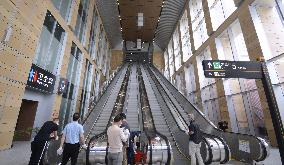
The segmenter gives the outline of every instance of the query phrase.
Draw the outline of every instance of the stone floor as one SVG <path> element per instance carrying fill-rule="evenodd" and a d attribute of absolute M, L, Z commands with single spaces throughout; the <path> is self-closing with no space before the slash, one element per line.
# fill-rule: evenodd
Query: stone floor
<path fill-rule="evenodd" d="M 31 152 L 30 151 L 30 142 L 25 141 L 21 142 L 19 141 L 17 142 L 13 142 L 13 148 L 1 151 L 0 152 L 0 165 L 27 165 L 28 163 Z M 270 155 L 265 161 L 261 162 L 257 162 L 256 165 L 282 165 L 279 153 L 279 150 L 276 148 L 271 148 L 271 152 Z M 238 162 L 234 161 L 230 161 L 230 162 L 226 164 L 231 165 L 243 165 L 243 163 Z"/>

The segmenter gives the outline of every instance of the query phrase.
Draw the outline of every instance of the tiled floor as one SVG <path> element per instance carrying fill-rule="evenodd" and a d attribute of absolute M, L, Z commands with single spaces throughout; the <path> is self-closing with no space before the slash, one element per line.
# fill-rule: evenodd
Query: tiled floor
<path fill-rule="evenodd" d="M 30 142 L 14 142 L 12 148 L 7 150 L 1 151 L 0 152 L 0 165 L 27 165 L 28 163 L 31 152 L 30 151 Z M 282 165 L 279 153 L 279 150 L 275 148 L 271 148 L 271 152 L 270 155 L 265 161 L 256 163 L 256 165 Z M 230 162 L 226 164 L 233 165 L 243 165 L 243 163 L 238 162 L 234 161 L 230 161 Z"/>

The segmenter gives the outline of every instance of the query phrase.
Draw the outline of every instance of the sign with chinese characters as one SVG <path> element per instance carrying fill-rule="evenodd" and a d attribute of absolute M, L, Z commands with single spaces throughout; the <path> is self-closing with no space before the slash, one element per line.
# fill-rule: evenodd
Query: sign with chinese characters
<path fill-rule="evenodd" d="M 45 92 L 52 93 L 54 88 L 56 77 L 51 73 L 39 67 L 34 64 L 33 63 L 29 73 L 27 82 L 27 86 L 32 87 L 30 88 L 38 89 Z"/>
<path fill-rule="evenodd" d="M 67 87 L 67 83 L 68 83 L 67 79 L 63 78 L 60 78 L 59 84 L 58 87 L 58 92 L 56 93 L 60 94 L 64 93 L 66 91 Z"/>
<path fill-rule="evenodd" d="M 216 60 L 203 60 L 202 63 L 205 77 L 210 78 L 241 78 L 254 79 L 258 79 L 262 78 L 262 70 L 261 63 L 256 61 L 236 61 Z"/>

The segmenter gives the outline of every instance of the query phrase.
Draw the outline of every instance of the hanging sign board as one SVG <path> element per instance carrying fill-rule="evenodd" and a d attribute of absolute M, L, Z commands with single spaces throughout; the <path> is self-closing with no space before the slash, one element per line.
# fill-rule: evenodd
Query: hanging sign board
<path fill-rule="evenodd" d="M 35 89 L 45 92 L 51 93 L 53 92 L 56 78 L 53 74 L 39 67 L 34 64 L 32 64 L 28 77 L 27 84 L 27 86 L 32 88 Z"/>
<path fill-rule="evenodd" d="M 64 93 L 65 92 L 66 92 L 67 87 L 67 83 L 68 83 L 67 79 L 63 78 L 60 78 L 59 85 L 58 84 L 58 89 L 57 93 L 60 94 Z"/>
<path fill-rule="evenodd" d="M 262 72 L 261 63 L 256 61 L 236 61 L 216 60 L 203 60 L 202 63 L 205 77 L 210 78 L 237 78 L 256 79 L 261 79 L 262 77 Z"/>

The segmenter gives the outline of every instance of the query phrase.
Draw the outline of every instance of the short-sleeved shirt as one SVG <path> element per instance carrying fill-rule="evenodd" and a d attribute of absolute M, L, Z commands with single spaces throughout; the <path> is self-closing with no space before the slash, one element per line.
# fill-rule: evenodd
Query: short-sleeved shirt
<path fill-rule="evenodd" d="M 49 140 L 50 136 L 51 133 L 58 130 L 58 125 L 56 124 L 52 121 L 48 121 L 46 122 L 45 122 L 37 134 L 34 139 L 34 141 L 45 141 Z"/>
<path fill-rule="evenodd" d="M 79 143 L 80 141 L 80 135 L 84 133 L 83 126 L 76 121 L 74 121 L 66 125 L 63 131 L 63 133 L 65 136 L 65 143 L 74 144 Z"/>

